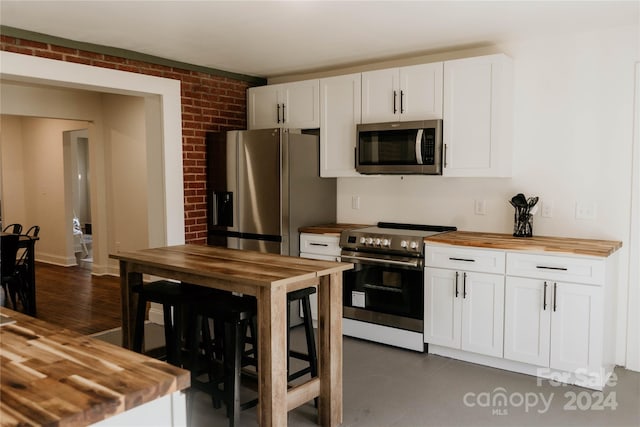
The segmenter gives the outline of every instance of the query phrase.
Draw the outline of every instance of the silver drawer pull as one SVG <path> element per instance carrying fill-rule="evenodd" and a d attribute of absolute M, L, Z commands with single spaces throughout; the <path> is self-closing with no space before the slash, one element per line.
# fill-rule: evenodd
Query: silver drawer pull
<path fill-rule="evenodd" d="M 318 243 L 309 243 L 310 246 L 319 246 L 326 247 L 330 246 L 328 244 Z"/>
<path fill-rule="evenodd" d="M 540 269 L 555 270 L 562 271 L 566 271 L 569 269 L 564 267 L 559 267 L 541 266 L 536 266 L 536 268 Z"/>
<path fill-rule="evenodd" d="M 456 261 L 471 262 L 475 262 L 475 259 L 458 258 L 454 257 L 449 257 L 449 260 Z"/>

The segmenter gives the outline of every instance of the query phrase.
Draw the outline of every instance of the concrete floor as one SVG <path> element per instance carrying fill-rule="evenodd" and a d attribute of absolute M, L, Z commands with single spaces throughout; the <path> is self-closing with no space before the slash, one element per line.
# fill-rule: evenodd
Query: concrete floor
<path fill-rule="evenodd" d="M 640 373 L 616 368 L 617 382 L 600 392 L 573 386 L 553 386 L 548 381 L 538 380 L 534 377 L 481 366 L 437 356 L 410 351 L 345 337 L 344 342 L 344 426 L 389 427 L 450 426 L 640 426 Z M 209 396 L 198 391 L 191 395 L 190 427 L 228 426 L 224 409 L 213 410 Z M 289 412 L 289 426 L 316 426 L 316 413 L 312 402 Z M 240 426 L 256 426 L 256 415 L 255 408 L 242 412 Z M 303 328 L 295 328 L 292 334 L 295 348 L 303 347 Z M 505 394 L 508 400 L 505 406 L 491 405 L 492 398 L 501 393 Z"/>

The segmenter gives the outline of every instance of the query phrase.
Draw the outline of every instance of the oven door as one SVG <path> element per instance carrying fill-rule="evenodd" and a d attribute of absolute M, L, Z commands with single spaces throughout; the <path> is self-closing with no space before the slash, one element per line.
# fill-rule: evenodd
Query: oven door
<path fill-rule="evenodd" d="M 354 264 L 354 269 L 344 272 L 343 279 L 343 300 L 344 304 L 343 317 L 423 333 L 423 296 L 424 292 L 423 273 L 423 266 L 421 258 L 398 257 L 376 254 L 364 254 L 360 252 L 343 251 L 340 258 L 344 262 L 350 262 Z"/>

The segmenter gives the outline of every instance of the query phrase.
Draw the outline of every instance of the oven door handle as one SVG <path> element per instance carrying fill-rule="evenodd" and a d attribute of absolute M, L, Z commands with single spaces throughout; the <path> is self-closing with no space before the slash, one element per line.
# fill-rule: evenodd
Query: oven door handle
<path fill-rule="evenodd" d="M 418 259 L 414 262 L 400 261 L 391 260 L 365 257 L 353 256 L 348 256 L 342 255 L 340 259 L 344 262 L 348 262 L 352 260 L 355 261 L 362 261 L 380 264 L 385 264 L 398 265 L 416 268 L 420 267 Z"/>

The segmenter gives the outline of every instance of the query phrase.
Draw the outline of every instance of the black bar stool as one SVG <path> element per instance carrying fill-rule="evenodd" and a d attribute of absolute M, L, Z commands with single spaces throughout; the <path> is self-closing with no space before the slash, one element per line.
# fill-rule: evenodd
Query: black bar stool
<path fill-rule="evenodd" d="M 287 345 L 289 357 L 287 359 L 287 363 L 288 381 L 292 381 L 308 373 L 313 377 L 317 377 L 317 369 L 318 363 L 310 303 L 310 296 L 316 292 L 315 286 L 290 292 L 287 295 L 288 310 L 287 313 Z M 299 301 L 302 303 L 302 308 L 307 350 L 307 354 L 291 350 L 290 341 L 290 330 L 291 326 L 290 315 L 290 305 Z M 291 372 L 289 362 L 291 357 L 301 360 L 308 361 L 308 366 L 295 372 Z"/>
<path fill-rule="evenodd" d="M 197 303 L 191 306 L 191 318 L 189 323 L 195 325 L 190 331 L 191 354 L 189 368 L 191 372 L 191 386 L 212 395 L 214 407 L 219 407 L 218 401 L 225 402 L 230 427 L 238 425 L 240 411 L 256 405 L 257 399 L 242 403 L 240 401 L 241 373 L 245 352 L 247 330 L 257 317 L 257 305 L 254 297 L 246 296 L 237 296 L 227 293 L 218 295 L 205 302 Z M 202 363 L 209 381 L 200 380 Z M 214 335 L 210 334 L 209 323 L 213 319 Z"/>
<path fill-rule="evenodd" d="M 182 366 L 181 354 L 182 342 L 183 320 L 186 313 L 185 309 L 191 305 L 203 300 L 203 298 L 212 298 L 220 291 L 204 287 L 183 283 L 161 280 L 138 286 L 132 290 L 138 294 L 138 301 L 133 343 L 133 351 L 142 352 L 144 336 L 144 328 L 147 302 L 161 303 L 163 308 L 164 330 L 167 362 L 177 366 Z"/>

